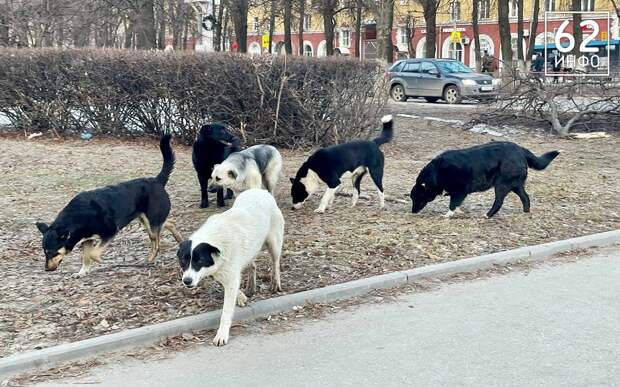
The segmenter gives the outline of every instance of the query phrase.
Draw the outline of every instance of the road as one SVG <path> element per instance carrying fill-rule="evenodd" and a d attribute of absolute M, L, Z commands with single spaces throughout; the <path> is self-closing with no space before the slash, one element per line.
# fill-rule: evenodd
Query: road
<path fill-rule="evenodd" d="M 422 117 L 431 117 L 447 119 L 457 119 L 466 121 L 483 106 L 474 101 L 465 101 L 461 104 L 451 105 L 441 101 L 434 103 L 428 103 L 423 99 L 415 98 L 411 98 L 406 102 L 395 102 L 389 98 L 387 109 L 394 114 L 403 114 L 414 115 Z"/>
<path fill-rule="evenodd" d="M 599 251 L 595 256 L 555 266 L 543 266 L 527 273 L 514 272 L 485 279 L 447 284 L 434 291 L 402 295 L 397 302 L 382 304 L 365 304 L 351 310 L 343 311 L 316 322 L 308 321 L 283 334 L 234 336 L 225 348 L 205 346 L 179 353 L 168 359 L 155 361 L 122 360 L 122 364 L 110 364 L 79 380 L 62 380 L 45 386 L 65 386 L 80 382 L 105 386 L 329 386 L 588 386 L 619 385 L 620 378 L 620 249 Z"/>

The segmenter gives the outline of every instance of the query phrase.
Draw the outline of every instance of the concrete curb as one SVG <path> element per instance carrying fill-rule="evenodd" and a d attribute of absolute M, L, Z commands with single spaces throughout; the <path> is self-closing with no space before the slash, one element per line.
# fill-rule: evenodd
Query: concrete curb
<path fill-rule="evenodd" d="M 386 274 L 255 302 L 244 308 L 237 308 L 234 317 L 235 321 L 248 320 L 290 310 L 294 305 L 302 305 L 307 302 L 324 303 L 361 295 L 375 289 L 390 288 L 417 281 L 424 278 L 436 278 L 453 274 L 471 272 L 516 262 L 541 260 L 554 254 L 583 248 L 609 246 L 620 242 L 620 230 L 616 230 L 597 234 L 522 248 L 403 271 Z M 21 353 L 0 359 L 0 376 L 7 376 L 30 370 L 50 368 L 59 363 L 79 360 L 99 354 L 152 344 L 164 338 L 187 332 L 218 328 L 221 310 L 197 315 L 66 344 L 35 351 Z"/>

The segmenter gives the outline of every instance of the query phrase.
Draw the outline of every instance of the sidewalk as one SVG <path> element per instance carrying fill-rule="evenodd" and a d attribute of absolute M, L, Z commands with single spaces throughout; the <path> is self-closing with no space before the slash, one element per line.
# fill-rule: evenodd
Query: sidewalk
<path fill-rule="evenodd" d="M 161 361 L 122 360 L 122 364 L 110 364 L 79 380 L 64 380 L 42 385 L 65 386 L 80 382 L 102 386 L 327 386 L 395 386 L 399 385 L 434 386 L 458 385 L 462 386 L 617 385 L 620 380 L 620 250 L 608 250 L 593 257 L 558 266 L 543 267 L 526 274 L 517 272 L 484 280 L 446 285 L 436 291 L 403 295 L 399 302 L 377 305 L 363 305 L 351 311 L 341 312 L 321 321 L 303 323 L 296 330 L 278 334 L 232 337 L 228 345 L 222 348 L 207 346 L 181 353 Z"/>

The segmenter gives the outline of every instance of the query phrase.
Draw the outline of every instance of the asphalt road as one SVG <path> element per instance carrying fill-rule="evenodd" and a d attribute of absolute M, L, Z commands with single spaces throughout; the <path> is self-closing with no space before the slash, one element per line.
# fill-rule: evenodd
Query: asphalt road
<path fill-rule="evenodd" d="M 526 273 L 515 272 L 486 279 L 445 285 L 436 291 L 403 295 L 398 302 L 383 304 L 367 304 L 353 310 L 337 313 L 324 320 L 302 323 L 295 330 L 269 335 L 250 335 L 235 337 L 223 348 L 206 346 L 176 354 L 172 358 L 158 361 L 127 360 L 95 369 L 93 374 L 78 381 L 103 386 L 335 386 L 597 386 L 620 385 L 620 249 L 603 251 L 596 256 L 557 266 L 545 266 Z M 45 386 L 80 384 L 75 380 L 62 380 Z"/>

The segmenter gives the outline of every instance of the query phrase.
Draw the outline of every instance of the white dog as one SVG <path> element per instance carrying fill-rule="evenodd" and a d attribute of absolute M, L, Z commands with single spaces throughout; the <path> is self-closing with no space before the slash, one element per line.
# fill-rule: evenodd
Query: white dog
<path fill-rule="evenodd" d="M 280 265 L 284 228 L 284 219 L 272 195 L 261 189 L 250 189 L 239 194 L 230 210 L 209 217 L 205 224 L 187 240 L 181 243 L 177 253 L 183 272 L 182 283 L 188 287 L 196 287 L 204 277 L 211 276 L 224 286 L 224 304 L 219 327 L 213 342 L 217 347 L 227 343 L 236 301 L 240 306 L 244 306 L 247 299 L 246 295 L 239 290 L 243 268 L 250 265 L 250 272 L 246 292 L 249 297 L 256 291 L 256 267 L 254 260 L 265 244 L 272 258 L 273 266 L 271 278 L 271 288 L 273 292 L 281 291 Z"/>
<path fill-rule="evenodd" d="M 211 177 L 211 183 L 209 187 L 209 192 L 216 192 L 218 188 L 233 190 L 235 194 L 251 188 L 265 188 L 273 195 L 282 170 L 282 157 L 275 147 L 268 145 L 256 145 L 241 151 L 233 153 L 224 160 L 221 164 L 215 165 Z"/>

